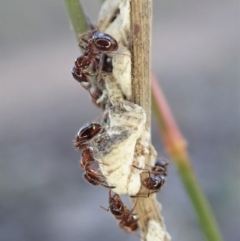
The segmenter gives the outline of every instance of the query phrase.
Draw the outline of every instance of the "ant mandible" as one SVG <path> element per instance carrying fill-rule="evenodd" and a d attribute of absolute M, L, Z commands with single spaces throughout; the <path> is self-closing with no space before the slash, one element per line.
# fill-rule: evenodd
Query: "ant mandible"
<path fill-rule="evenodd" d="M 168 162 L 160 160 L 156 161 L 154 168 L 153 166 L 150 172 L 148 169 L 146 169 L 140 168 L 134 165 L 132 166 L 140 170 L 142 170 L 148 173 L 149 175 L 150 176 L 142 180 L 142 185 L 149 190 L 147 196 L 143 196 L 141 193 L 131 197 L 140 197 L 138 196 L 144 197 L 148 197 L 152 194 L 158 192 L 164 184 L 165 182 L 165 178 L 167 175 L 167 170 Z"/>
<path fill-rule="evenodd" d="M 117 194 L 115 194 L 111 195 L 111 190 L 109 190 L 109 205 L 108 209 L 105 209 L 103 206 L 102 208 L 107 211 L 109 211 L 109 208 L 111 212 L 115 217 L 116 219 L 120 220 L 119 225 L 119 227 L 128 232 L 132 232 L 138 229 L 138 225 L 137 223 L 138 219 L 136 217 L 133 213 L 134 208 L 136 204 L 134 206 L 132 209 L 133 210 L 129 210 L 123 203 L 119 195 Z"/>
<path fill-rule="evenodd" d="M 99 59 L 101 54 L 105 54 L 110 52 L 115 51 L 118 49 L 118 44 L 116 40 L 111 36 L 105 33 L 97 32 L 99 31 L 95 30 L 84 34 L 80 37 L 82 41 L 80 41 L 79 46 L 83 49 L 85 50 L 83 54 L 83 55 L 76 59 L 75 64 L 75 65 L 72 69 L 72 74 L 75 79 L 81 83 L 85 83 L 89 81 L 88 78 L 90 76 L 94 76 L 97 74 L 93 73 L 89 73 L 88 69 L 91 64 L 92 68 L 95 73 L 99 68 Z M 83 37 L 87 35 L 88 36 L 87 38 Z"/>

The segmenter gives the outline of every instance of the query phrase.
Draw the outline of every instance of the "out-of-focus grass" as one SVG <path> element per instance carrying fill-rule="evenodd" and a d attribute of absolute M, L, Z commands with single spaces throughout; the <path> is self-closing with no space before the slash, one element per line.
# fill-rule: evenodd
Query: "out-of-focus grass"
<path fill-rule="evenodd" d="M 221 241 L 222 238 L 213 214 L 204 194 L 197 180 L 194 172 L 191 166 L 191 161 L 187 150 L 187 146 L 186 142 L 177 125 L 171 113 L 170 109 L 160 88 L 155 78 L 152 76 L 152 93 L 153 111 L 157 120 L 159 131 L 163 141 L 166 153 L 169 155 L 172 160 L 176 165 L 180 176 L 185 188 L 194 208 L 203 231 L 205 234 L 207 240 L 212 241 Z"/>

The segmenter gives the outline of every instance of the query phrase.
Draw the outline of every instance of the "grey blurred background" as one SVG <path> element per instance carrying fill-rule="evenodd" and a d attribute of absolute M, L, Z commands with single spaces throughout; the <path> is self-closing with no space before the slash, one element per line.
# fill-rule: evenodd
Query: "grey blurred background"
<path fill-rule="evenodd" d="M 94 120 L 100 111 L 91 104 L 88 93 L 72 78 L 70 71 L 75 59 L 79 54 L 74 35 L 70 28 L 67 14 L 62 1 L 0 0 L 0 78 L 1 82 L 0 93 L 0 241 L 38 241 L 48 240 L 55 241 L 140 240 L 136 235 L 128 234 L 119 229 L 115 220 L 111 214 L 101 209 L 100 205 L 107 207 L 108 190 L 85 183 L 81 178 L 82 172 L 79 167 L 80 154 L 73 149 L 72 142 L 78 129 L 85 123 Z M 155 1 L 154 6 L 152 58 L 153 70 L 162 87 L 176 119 L 189 144 L 189 149 L 196 174 L 211 205 L 225 240 L 240 241 L 240 200 L 239 183 L 240 179 L 239 154 L 240 139 L 239 130 L 239 18 L 239 2 L 235 0 L 187 1 Z M 195 215 L 178 175 L 176 168 L 171 163 L 166 187 L 157 195 L 163 206 L 163 213 L 168 230 L 172 236 L 173 240 L 198 241 L 204 240 Z M 93 0 L 85 0 L 84 7 L 95 22 L 100 4 Z M 165 156 L 155 123 L 153 118 L 153 142 L 160 156 Z"/>

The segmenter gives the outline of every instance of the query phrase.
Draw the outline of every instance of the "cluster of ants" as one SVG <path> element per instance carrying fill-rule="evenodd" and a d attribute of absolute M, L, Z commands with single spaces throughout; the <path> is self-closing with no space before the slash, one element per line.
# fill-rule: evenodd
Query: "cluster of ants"
<path fill-rule="evenodd" d="M 104 132 L 104 128 L 98 123 L 91 123 L 83 126 L 79 131 L 74 142 L 74 146 L 77 150 L 82 151 L 82 156 L 80 164 L 81 167 L 84 171 L 83 178 L 92 185 L 100 185 L 109 188 L 109 205 L 108 209 L 104 209 L 111 212 L 119 222 L 119 226 L 126 231 L 129 232 L 135 231 L 138 227 L 136 215 L 133 212 L 135 204 L 131 211 L 124 205 L 119 195 L 117 194 L 112 194 L 112 188 L 114 191 L 115 186 L 109 186 L 99 168 L 93 168 L 98 162 L 94 157 L 93 149 L 88 142 L 101 132 Z M 91 78 L 95 78 L 95 82 L 99 82 L 98 80 L 101 70 L 106 69 L 111 70 L 111 66 L 103 60 L 102 61 L 104 54 L 118 50 L 118 44 L 116 40 L 108 34 L 93 31 L 87 34 L 88 38 L 81 37 L 82 42 L 78 44 L 84 51 L 83 55 L 77 58 L 74 66 L 72 69 L 72 76 L 86 89 L 87 89 L 95 102 L 100 97 L 101 93 L 91 90 Z M 168 163 L 164 161 L 157 161 L 150 171 L 147 169 L 143 169 L 133 165 L 133 167 L 148 173 L 148 176 L 142 180 L 142 185 L 148 190 L 148 194 L 138 194 L 132 197 L 148 197 L 153 193 L 158 192 L 165 182 L 165 178 L 167 175 L 167 167 Z"/>
<path fill-rule="evenodd" d="M 92 165 L 97 162 L 93 155 L 93 151 L 91 147 L 88 143 L 91 139 L 95 137 L 100 131 L 104 131 L 101 125 L 97 123 L 92 123 L 83 126 L 79 131 L 77 135 L 76 139 L 74 143 L 74 147 L 80 151 L 82 151 L 82 156 L 80 164 L 81 168 L 85 171 L 83 175 L 84 179 L 88 182 L 93 185 L 101 185 L 105 187 L 110 189 L 109 194 L 109 208 L 104 210 L 110 211 L 120 221 L 119 226 L 126 231 L 129 232 L 135 231 L 138 227 L 137 222 L 138 220 L 133 212 L 134 206 L 131 211 L 124 205 L 119 195 L 117 194 L 112 195 L 110 191 L 116 187 L 112 186 L 109 186 L 98 168 L 93 170 Z M 168 163 L 161 161 L 157 161 L 154 167 L 152 167 L 151 171 L 134 166 L 132 166 L 136 168 L 144 171 L 148 173 L 148 177 L 142 180 L 142 185 L 149 190 L 147 195 L 138 194 L 133 197 L 149 197 L 149 195 L 158 191 L 159 191 L 165 182 L 165 178 L 167 174 L 167 167 Z"/>

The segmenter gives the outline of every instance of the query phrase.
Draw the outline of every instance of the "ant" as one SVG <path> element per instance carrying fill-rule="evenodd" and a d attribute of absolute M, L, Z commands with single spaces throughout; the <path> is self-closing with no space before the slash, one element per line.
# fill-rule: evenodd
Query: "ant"
<path fill-rule="evenodd" d="M 94 137 L 102 130 L 102 126 L 100 124 L 96 123 L 91 123 L 89 124 L 85 124 L 83 127 L 82 126 L 77 134 L 77 135 L 76 139 L 74 143 L 74 147 L 78 149 L 78 150 L 82 150 L 86 148 L 87 146 L 88 145 L 84 143 L 90 140 Z"/>
<path fill-rule="evenodd" d="M 111 190 L 109 190 L 109 205 L 108 209 L 105 209 L 105 208 L 101 206 L 104 210 L 109 211 L 110 208 L 111 213 L 114 215 L 117 220 L 120 220 L 119 225 L 119 227 L 128 232 L 132 232 L 138 229 L 138 225 L 137 222 L 138 220 L 134 214 L 132 213 L 136 204 L 136 202 L 134 206 L 131 211 L 124 205 L 119 195 L 117 194 L 115 194 L 111 195 Z"/>
<path fill-rule="evenodd" d="M 158 192 L 164 184 L 165 182 L 165 178 L 167 175 L 167 170 L 168 162 L 160 160 L 158 160 L 155 164 L 155 166 L 151 168 L 151 172 L 147 169 L 140 168 L 134 165 L 132 166 L 140 170 L 142 170 L 148 173 L 149 176 L 146 178 L 142 180 L 142 185 L 146 188 L 148 189 L 148 193 L 146 197 L 148 197 L 152 194 Z M 137 197 L 142 195 L 140 194 L 138 194 L 136 195 L 131 197 Z"/>
<path fill-rule="evenodd" d="M 118 50 L 118 44 L 116 40 L 111 36 L 105 33 L 98 32 L 96 29 L 86 33 L 80 36 L 81 40 L 79 45 L 84 51 L 83 55 L 79 57 L 75 60 L 75 65 L 72 69 L 72 74 L 75 79 L 87 90 L 88 90 L 91 96 L 93 103 L 98 107 L 105 109 L 105 103 L 98 103 L 97 101 L 103 93 L 101 92 L 104 88 L 103 83 L 101 83 L 101 76 L 100 74 L 101 70 L 108 72 L 112 71 L 111 60 L 109 63 L 109 58 L 104 55 L 105 54 L 114 51 Z M 97 82 L 88 77 L 93 77 L 98 75 Z M 90 68 L 94 72 L 92 73 L 88 72 Z"/>
<path fill-rule="evenodd" d="M 118 49 L 118 44 L 116 40 L 111 36 L 105 33 L 97 32 L 99 31 L 95 30 L 84 34 L 80 37 L 82 41 L 80 41 L 79 46 L 83 49 L 85 50 L 82 56 L 78 57 L 75 62 L 75 66 L 72 69 L 72 74 L 75 79 L 82 84 L 83 83 L 89 82 L 88 76 L 95 76 L 95 74 L 91 73 L 89 73 L 88 68 L 89 68 L 91 64 L 94 71 L 95 73 L 99 68 L 99 63 L 100 55 L 115 51 Z M 85 36 L 88 35 L 88 38 L 86 39 L 82 36 Z M 84 43 L 86 44 L 81 44 Z"/>
<path fill-rule="evenodd" d="M 108 188 L 116 188 L 113 186 L 109 186 L 106 182 L 106 181 L 102 179 L 103 175 L 101 175 L 99 170 L 95 169 L 92 169 L 91 166 L 96 160 L 94 159 L 93 152 L 92 148 L 88 146 L 88 144 L 84 143 L 90 140 L 95 136 L 102 130 L 102 126 L 100 124 L 94 123 L 90 123 L 92 124 L 87 124 L 82 127 L 79 131 L 75 140 L 74 145 L 78 150 L 83 150 L 82 154 L 82 158 L 80 164 L 80 165 L 85 172 L 84 172 L 83 176 L 85 180 L 94 185 L 101 185 Z"/>

